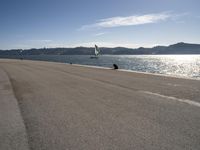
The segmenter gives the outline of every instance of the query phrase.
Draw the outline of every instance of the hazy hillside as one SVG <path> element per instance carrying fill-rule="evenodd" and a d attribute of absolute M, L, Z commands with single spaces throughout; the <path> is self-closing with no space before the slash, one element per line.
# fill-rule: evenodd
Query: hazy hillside
<path fill-rule="evenodd" d="M 200 54 L 200 44 L 191 44 L 180 42 L 182 43 L 179 43 L 167 46 L 158 46 L 151 48 L 144 48 L 142 47 L 135 49 L 128 48 L 122 47 L 108 48 L 104 47 L 100 48 L 101 52 L 101 54 L 120 55 L 124 54 L 125 55 L 136 55 L 141 54 L 139 55 L 146 54 Z M 21 53 L 21 49 L 9 50 L 0 50 L 0 55 L 93 55 L 94 53 L 94 48 L 90 47 L 91 48 L 85 47 L 78 47 L 74 48 L 47 48 L 35 49 L 31 49 L 23 50 Z"/>

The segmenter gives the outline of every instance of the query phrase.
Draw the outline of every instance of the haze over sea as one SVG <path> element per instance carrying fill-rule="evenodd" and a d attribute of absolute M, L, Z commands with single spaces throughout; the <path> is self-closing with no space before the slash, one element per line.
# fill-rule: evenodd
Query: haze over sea
<path fill-rule="evenodd" d="M 130 70 L 135 71 L 151 73 L 161 74 L 178 77 L 191 78 L 200 79 L 200 55 L 102 55 L 97 59 L 90 59 L 90 55 L 28 55 L 22 57 L 25 59 L 35 60 L 50 61 L 77 64 L 95 66 L 107 67 L 111 68 L 114 63 L 118 65 L 120 69 Z M 6 56 L 4 57 L 15 58 L 20 58 L 20 56 Z"/>

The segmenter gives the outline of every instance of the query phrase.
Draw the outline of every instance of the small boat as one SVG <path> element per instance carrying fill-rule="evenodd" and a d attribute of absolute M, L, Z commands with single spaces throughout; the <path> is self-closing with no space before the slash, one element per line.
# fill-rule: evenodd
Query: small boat
<path fill-rule="evenodd" d="M 95 55 L 90 57 L 91 59 L 95 58 L 93 59 L 97 59 L 100 52 L 100 50 L 96 44 L 95 46 Z"/>

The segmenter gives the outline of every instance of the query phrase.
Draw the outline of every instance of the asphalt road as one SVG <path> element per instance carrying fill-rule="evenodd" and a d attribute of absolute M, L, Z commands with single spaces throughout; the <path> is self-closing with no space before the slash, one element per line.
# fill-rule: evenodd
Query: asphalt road
<path fill-rule="evenodd" d="M 0 69 L 4 71 L 8 76 L 12 85 L 13 91 L 18 103 L 19 109 L 25 128 L 28 144 L 30 150 L 127 150 L 135 149 L 140 150 L 189 150 L 200 150 L 200 81 L 144 74 L 138 73 L 133 73 L 104 69 L 98 69 L 58 63 L 20 60 L 0 60 Z M 0 139 L 0 146 L 2 143 L 2 139 Z M 5 106 L 1 105 L 0 109 Z"/>

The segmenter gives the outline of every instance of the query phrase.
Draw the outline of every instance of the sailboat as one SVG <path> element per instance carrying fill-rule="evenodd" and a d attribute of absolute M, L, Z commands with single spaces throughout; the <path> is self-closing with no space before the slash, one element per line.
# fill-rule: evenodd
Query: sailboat
<path fill-rule="evenodd" d="M 95 47 L 95 55 L 90 57 L 92 60 L 93 58 L 97 59 L 100 52 L 100 50 L 96 44 Z"/>

